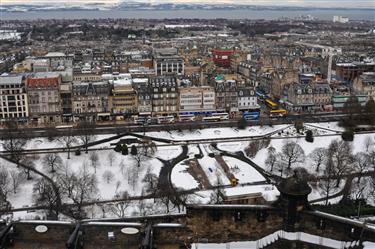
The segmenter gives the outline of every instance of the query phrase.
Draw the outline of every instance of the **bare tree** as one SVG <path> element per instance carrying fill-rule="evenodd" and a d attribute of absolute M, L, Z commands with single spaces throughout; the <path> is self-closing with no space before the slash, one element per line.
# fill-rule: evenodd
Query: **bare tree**
<path fill-rule="evenodd" d="M 28 157 L 24 157 L 20 163 L 22 163 L 22 164 L 27 166 L 28 168 L 23 167 L 24 169 L 24 173 L 26 174 L 27 178 L 25 179 L 30 180 L 32 179 L 31 174 L 31 169 L 29 168 L 35 168 L 35 164 L 34 161 L 36 161 L 32 158 Z"/>
<path fill-rule="evenodd" d="M 65 196 L 69 197 L 73 194 L 73 190 L 75 186 L 76 178 L 76 177 L 69 167 L 69 164 L 65 164 L 67 165 L 64 165 L 63 169 L 59 174 L 57 178 L 58 183 L 61 187 L 63 190 Z M 85 168 L 87 168 L 86 164 L 82 166 Z"/>
<path fill-rule="evenodd" d="M 210 195 L 210 199 L 209 203 L 212 204 L 220 204 L 224 202 L 225 198 L 225 190 L 224 190 L 220 188 L 216 188 L 218 189 L 214 189 Z"/>
<path fill-rule="evenodd" d="M 92 200 L 95 198 L 98 191 L 97 186 L 97 180 L 94 174 L 88 173 L 86 166 L 83 166 L 77 174 L 73 173 L 69 173 L 67 177 L 72 179 L 61 183 L 69 182 L 69 185 L 61 184 L 62 190 L 68 200 L 72 201 L 74 205 L 72 209 L 66 210 L 76 219 L 83 219 L 86 215 L 83 208 L 84 207 L 84 203 Z"/>
<path fill-rule="evenodd" d="M 0 207 L 3 207 L 5 203 L 8 203 L 8 196 L 11 191 L 11 184 L 9 178 L 9 174 L 6 168 L 2 167 L 0 167 L 0 201 L 4 202 L 2 203 L 0 203 Z"/>
<path fill-rule="evenodd" d="M 351 198 L 355 200 L 354 201 L 358 202 L 359 200 L 365 198 L 363 197 L 367 196 L 366 190 L 370 184 L 366 178 L 362 178 L 362 179 L 358 181 L 354 184 L 352 185 L 350 193 L 351 194 Z"/>
<path fill-rule="evenodd" d="M 141 216 L 145 216 L 150 213 L 150 212 L 155 213 L 156 209 L 154 203 L 149 203 L 148 204 L 147 199 L 140 199 L 137 206 L 138 207 L 139 213 Z M 141 196 L 144 196 L 145 194 L 143 190 L 142 191 Z"/>
<path fill-rule="evenodd" d="M 45 168 L 47 168 L 51 173 L 55 173 L 56 171 L 57 170 L 61 168 L 63 164 L 62 158 L 56 153 L 47 154 L 43 157 L 42 162 Z"/>
<path fill-rule="evenodd" d="M 95 123 L 87 121 L 83 121 L 78 124 L 79 134 L 78 138 L 85 149 L 85 152 L 87 155 L 88 151 L 88 146 L 91 142 L 95 141 L 96 137 L 94 134 L 95 128 Z"/>
<path fill-rule="evenodd" d="M 111 171 L 107 170 L 105 171 L 104 172 L 102 176 L 104 181 L 105 180 L 107 183 L 107 184 L 111 183 L 113 180 L 115 176 Z"/>
<path fill-rule="evenodd" d="M 157 146 L 156 146 L 155 142 L 154 142 L 150 139 L 143 139 L 141 143 L 142 149 L 142 154 L 147 157 L 151 156 L 155 154 L 157 150 Z"/>
<path fill-rule="evenodd" d="M 320 171 L 320 167 L 324 164 L 327 159 L 327 149 L 325 148 L 315 148 L 309 155 L 310 158 L 313 162 L 315 166 L 315 171 L 318 172 Z"/>
<path fill-rule="evenodd" d="M 44 178 L 40 178 L 33 187 L 34 199 L 35 204 L 38 205 L 43 206 L 47 206 L 48 208 L 48 217 L 51 219 L 58 219 L 59 210 L 58 209 L 58 199 L 59 197 L 57 196 L 51 183 Z"/>
<path fill-rule="evenodd" d="M 368 154 L 367 154 L 363 152 L 358 152 L 354 157 L 354 165 L 356 172 L 360 173 L 361 174 L 369 170 L 370 166 Z M 361 180 L 361 175 L 359 175 L 358 178 L 358 184 Z"/>
<path fill-rule="evenodd" d="M 369 164 L 369 168 L 373 168 L 371 169 L 375 170 L 375 151 L 371 151 L 367 153 L 367 158 L 369 159 L 367 159 Z"/>
<path fill-rule="evenodd" d="M 282 153 L 278 153 L 276 157 L 277 157 L 277 160 L 274 166 L 275 170 L 279 172 L 280 172 L 280 177 L 284 177 L 283 176 L 285 172 L 285 175 L 287 175 L 292 171 L 288 170 L 287 169 L 287 162 L 282 159 L 283 156 Z"/>
<path fill-rule="evenodd" d="M 335 183 L 333 177 L 334 167 L 333 163 L 331 159 L 330 158 L 327 162 L 327 164 L 324 170 L 324 178 L 320 180 L 318 185 L 320 188 L 321 194 L 324 195 L 325 199 L 325 205 L 328 205 L 330 195 L 332 194 L 336 187 L 335 188 Z"/>
<path fill-rule="evenodd" d="M 16 170 L 12 170 L 9 172 L 10 178 L 10 180 L 12 188 L 14 194 L 16 194 L 19 187 L 23 182 L 25 179 L 24 174 L 23 176 L 22 172 Z"/>
<path fill-rule="evenodd" d="M 126 211 L 130 205 L 131 203 L 128 192 L 126 192 L 126 191 L 122 193 L 121 198 L 122 200 L 119 202 L 115 203 L 110 206 L 110 211 L 116 216 L 120 218 L 124 218 L 126 215 Z"/>
<path fill-rule="evenodd" d="M 115 187 L 116 185 L 115 193 L 115 197 L 118 198 L 120 197 L 119 189 L 121 185 L 121 181 L 117 181 Z"/>
<path fill-rule="evenodd" d="M 169 214 L 171 207 L 171 203 L 172 205 L 175 198 L 175 194 L 174 190 L 169 188 L 167 188 L 159 190 L 159 192 L 161 195 L 161 197 L 157 199 L 157 202 L 164 206 L 167 214 L 168 212 Z"/>
<path fill-rule="evenodd" d="M 119 162 L 119 167 L 121 172 L 124 177 L 126 173 L 126 170 L 127 172 L 126 166 L 124 162 L 124 160 L 121 160 L 120 164 Z"/>
<path fill-rule="evenodd" d="M 137 184 L 139 178 L 140 168 L 138 167 L 130 167 L 127 171 L 128 184 L 130 184 L 134 190 Z"/>
<path fill-rule="evenodd" d="M 112 151 L 111 150 L 108 154 L 107 158 L 109 163 L 109 166 L 112 167 L 115 161 L 115 153 Z"/>
<path fill-rule="evenodd" d="M 158 180 L 158 176 L 152 173 L 150 168 L 148 168 L 145 175 L 143 179 L 143 181 L 145 184 L 145 189 L 146 193 L 156 193 L 157 189 Z"/>
<path fill-rule="evenodd" d="M 287 169 L 290 170 L 293 164 L 300 163 L 304 162 L 305 158 L 305 154 L 301 146 L 294 142 L 288 142 L 284 144 L 282 148 L 281 159 L 287 163 Z"/>
<path fill-rule="evenodd" d="M 341 140 L 333 140 L 329 146 L 328 150 L 328 154 L 330 158 L 333 167 L 332 169 L 332 173 L 334 173 L 336 177 L 337 181 L 336 182 L 336 187 L 338 187 L 341 181 L 342 177 L 346 174 L 353 172 L 353 162 L 354 158 L 352 153 L 352 149 L 349 143 Z"/>
<path fill-rule="evenodd" d="M 223 203 L 225 199 L 225 190 L 220 188 L 218 188 L 214 189 L 212 193 L 210 195 L 210 199 L 209 203 L 214 204 L 216 204 Z M 223 183 L 218 172 L 216 174 L 216 186 L 222 186 L 223 184 Z"/>
<path fill-rule="evenodd" d="M 134 155 L 132 155 L 132 158 L 138 168 L 140 168 L 142 165 L 143 161 L 147 160 L 146 159 L 146 155 L 145 157 L 144 154 L 142 152 L 138 151 L 138 153 Z"/>
<path fill-rule="evenodd" d="M 270 172 L 273 172 L 275 166 L 277 162 L 277 156 L 276 149 L 272 146 L 268 148 L 268 152 L 267 157 L 265 161 L 266 166 L 270 169 Z"/>
<path fill-rule="evenodd" d="M 98 153 L 94 151 L 91 153 L 90 154 L 89 158 L 91 165 L 92 168 L 93 166 L 95 173 L 97 172 L 97 168 L 100 166 Z"/>
<path fill-rule="evenodd" d="M 374 144 L 374 141 L 372 137 L 368 136 L 365 138 L 364 145 L 365 149 L 367 153 L 370 152 L 371 148 Z"/>
<path fill-rule="evenodd" d="M 9 153 L 10 155 L 10 159 L 13 160 L 19 167 L 19 162 L 21 161 L 23 156 L 23 152 L 27 146 L 28 140 L 27 134 L 20 128 L 19 127 L 17 121 L 16 121 L 9 120 L 5 122 L 5 128 L 3 131 L 1 139 L 2 141 L 2 146 L 5 152 Z"/>
<path fill-rule="evenodd" d="M 58 138 L 59 143 L 66 148 L 66 149 L 68 153 L 68 157 L 66 158 L 70 159 L 70 155 L 72 147 L 77 143 L 77 139 L 76 138 L 71 130 L 70 130 L 65 134 L 67 135 Z"/>

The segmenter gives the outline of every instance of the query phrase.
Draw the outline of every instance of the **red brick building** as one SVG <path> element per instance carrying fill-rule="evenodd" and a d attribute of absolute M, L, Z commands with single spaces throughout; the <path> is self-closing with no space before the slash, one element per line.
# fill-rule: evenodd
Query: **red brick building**
<path fill-rule="evenodd" d="M 234 50 L 230 49 L 231 50 L 223 49 L 216 49 L 212 51 L 213 55 L 213 62 L 214 62 L 216 66 L 223 67 L 227 68 L 231 66 L 231 59 L 234 53 Z"/>

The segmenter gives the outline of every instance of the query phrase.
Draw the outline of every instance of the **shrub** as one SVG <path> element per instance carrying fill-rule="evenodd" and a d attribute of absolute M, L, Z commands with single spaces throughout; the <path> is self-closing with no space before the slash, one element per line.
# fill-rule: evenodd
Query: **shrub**
<path fill-rule="evenodd" d="M 353 141 L 354 139 L 354 132 L 351 130 L 347 130 L 343 132 L 342 135 L 342 139 L 345 141 Z"/>
<path fill-rule="evenodd" d="M 132 145 L 130 153 L 132 153 L 130 154 L 134 156 L 138 154 L 138 151 L 135 145 Z"/>
<path fill-rule="evenodd" d="M 120 144 L 116 144 L 115 149 L 114 147 L 114 151 L 119 152 L 123 151 L 122 150 L 122 145 Z"/>
<path fill-rule="evenodd" d="M 128 155 L 129 151 L 128 153 L 128 146 L 125 144 L 124 143 L 121 149 L 122 156 L 123 155 Z"/>
<path fill-rule="evenodd" d="M 269 137 L 261 140 L 257 140 L 250 142 L 248 146 L 245 148 L 245 152 L 248 157 L 253 158 L 254 158 L 261 149 L 266 148 L 270 145 L 270 139 Z"/>
<path fill-rule="evenodd" d="M 305 140 L 308 142 L 313 143 L 314 140 L 313 133 L 311 130 L 307 130 L 306 133 Z"/>
<path fill-rule="evenodd" d="M 80 156 L 81 154 L 80 148 L 79 150 L 78 148 L 75 152 L 76 157 L 77 156 Z"/>
<path fill-rule="evenodd" d="M 246 129 L 247 125 L 247 123 L 246 119 L 242 117 L 239 121 L 238 119 L 237 126 L 237 128 L 240 129 Z"/>

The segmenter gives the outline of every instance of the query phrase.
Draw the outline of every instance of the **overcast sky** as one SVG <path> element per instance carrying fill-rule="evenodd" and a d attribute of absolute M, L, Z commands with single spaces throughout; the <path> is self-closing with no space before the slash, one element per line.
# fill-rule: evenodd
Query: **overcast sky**
<path fill-rule="evenodd" d="M 132 0 L 138 2 L 161 3 L 169 2 L 172 3 L 210 3 L 214 4 L 220 2 L 220 3 L 241 4 L 247 4 L 270 5 L 281 5 L 319 7 L 360 7 L 375 8 L 375 0 Z M 0 4 L 31 3 L 53 3 L 51 2 L 60 3 L 70 3 L 74 4 L 81 3 L 90 3 L 94 2 L 105 3 L 117 3 L 121 1 L 128 1 L 126 0 L 68 0 L 70 1 L 62 0 L 0 0 Z"/>

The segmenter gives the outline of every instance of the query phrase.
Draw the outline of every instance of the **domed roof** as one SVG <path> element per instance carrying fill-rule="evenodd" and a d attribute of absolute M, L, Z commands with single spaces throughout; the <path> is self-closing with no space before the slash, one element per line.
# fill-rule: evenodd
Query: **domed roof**
<path fill-rule="evenodd" d="M 306 183 L 308 182 L 302 178 L 296 173 L 294 175 L 282 181 L 277 187 L 278 190 L 283 194 L 295 196 L 304 196 L 310 194 L 312 190 L 310 186 Z"/>

